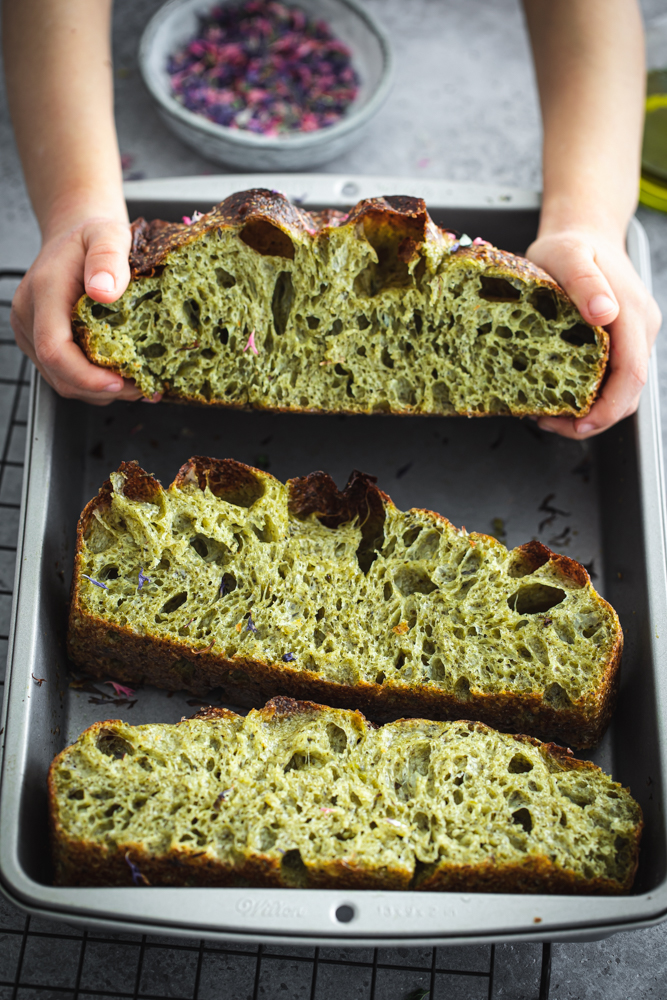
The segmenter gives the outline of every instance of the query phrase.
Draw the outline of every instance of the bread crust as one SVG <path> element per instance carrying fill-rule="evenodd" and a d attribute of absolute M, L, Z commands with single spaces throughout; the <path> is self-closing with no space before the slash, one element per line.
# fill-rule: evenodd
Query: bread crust
<path fill-rule="evenodd" d="M 423 199 L 404 196 L 389 196 L 362 200 L 348 214 L 336 211 L 308 212 L 299 208 L 279 192 L 259 188 L 235 193 L 190 225 L 140 218 L 132 223 L 132 245 L 129 259 L 132 281 L 160 275 L 168 262 L 170 253 L 195 241 L 210 231 L 230 229 L 241 235 L 249 227 L 266 225 L 275 234 L 259 238 L 278 240 L 281 233 L 285 234 L 285 247 L 273 246 L 272 251 L 285 257 L 293 256 L 292 237 L 323 237 L 339 227 L 362 225 L 367 219 L 381 226 L 390 220 L 393 226 L 406 233 L 399 252 L 406 263 L 423 243 L 454 243 L 453 232 L 438 228 L 433 222 Z M 472 260 L 490 270 L 493 277 L 518 279 L 533 283 L 536 291 L 545 289 L 563 303 L 571 303 L 567 294 L 549 274 L 526 258 L 502 250 L 484 242 L 456 250 L 456 262 Z M 286 406 L 247 404 L 177 392 L 165 381 L 163 401 L 249 410 L 260 409 L 270 412 L 336 414 L 359 414 L 367 411 L 340 407 L 330 410 L 293 404 Z M 609 335 L 602 327 L 592 326 L 601 353 L 595 382 L 583 406 L 575 411 L 566 405 L 540 409 L 540 415 L 586 415 L 597 397 L 607 365 L 609 353 Z M 79 306 L 85 300 L 83 296 L 73 308 L 71 320 L 74 338 L 91 362 L 127 378 L 127 373 L 120 364 L 96 352 L 92 346 L 90 332 L 79 316 Z M 405 406 L 390 412 L 402 415 L 436 415 Z M 535 414 L 532 408 L 515 405 L 510 415 L 519 417 Z M 473 416 L 497 416 L 502 414 L 459 409 L 456 415 Z"/>
<path fill-rule="evenodd" d="M 198 649 L 188 642 L 135 633 L 131 628 L 113 624 L 114 642 L 109 641 L 109 622 L 86 611 L 80 599 L 80 576 L 85 534 L 97 510 L 110 505 L 112 483 L 108 479 L 84 510 L 78 522 L 75 567 L 72 581 L 67 648 L 72 662 L 97 678 L 109 676 L 134 685 L 146 683 L 169 690 L 183 690 L 206 700 L 213 690 L 221 701 L 256 708 L 279 694 L 298 699 L 316 699 L 328 705 L 359 710 L 382 722 L 410 715 L 438 720 L 464 717 L 485 722 L 504 732 L 526 731 L 542 738 L 558 739 L 579 749 L 596 745 L 610 720 L 616 698 L 623 637 L 617 615 L 608 603 L 596 596 L 617 627 L 614 645 L 607 659 L 600 687 L 564 708 L 555 709 L 539 694 L 520 694 L 514 691 L 483 694 L 472 692 L 464 702 L 452 693 L 432 686 L 391 683 L 373 684 L 362 681 L 353 686 L 326 680 L 314 671 L 293 669 L 288 663 L 273 663 L 234 654 L 230 658 L 202 644 Z M 359 517 L 363 538 L 371 547 L 391 499 L 375 485 L 375 478 L 356 471 L 342 492 L 323 471 L 290 481 L 290 510 L 298 517 L 316 513 L 325 525 L 331 528 Z M 230 459 L 218 460 L 197 455 L 183 465 L 172 485 L 178 488 L 189 481 L 231 500 L 258 479 L 275 477 Z M 531 572 L 549 561 L 558 574 L 582 587 L 591 585 L 588 573 L 577 561 L 556 554 L 540 542 L 532 541 L 516 550 L 524 572 Z M 147 501 L 162 491 L 161 485 L 135 462 L 121 464 L 126 498 Z M 422 511 L 435 522 L 447 519 L 430 511 Z M 471 543 L 485 536 L 470 534 Z"/>
<path fill-rule="evenodd" d="M 278 859 L 257 852 L 250 852 L 230 866 L 184 845 L 160 855 L 150 853 L 138 843 L 124 843 L 107 846 L 68 837 L 59 819 L 55 775 L 61 761 L 69 751 L 66 747 L 52 762 L 48 775 L 49 818 L 56 884 L 72 886 L 126 886 L 134 883 L 128 859 L 148 885 L 166 886 L 304 888 L 288 881 Z M 602 877 L 587 879 L 555 865 L 549 857 L 530 855 L 523 864 L 497 864 L 492 855 L 483 865 L 442 864 L 424 865 L 418 863 L 414 871 L 408 868 L 375 868 L 354 858 L 324 862 L 316 869 L 308 868 L 307 888 L 398 890 L 613 895 L 629 893 L 637 869 L 643 818 L 638 804 L 638 820 L 629 849 L 631 861 L 624 882 Z M 531 737 L 516 733 L 513 740 L 539 748 L 542 756 L 551 762 L 556 770 L 600 771 L 593 763 L 575 758 L 569 750 L 552 743 L 543 743 Z M 259 712 L 266 723 L 295 714 L 308 715 L 328 712 L 327 707 L 313 702 L 277 697 L 268 702 Z M 235 717 L 229 710 L 210 707 L 194 714 L 193 719 L 207 720 Z M 82 736 L 122 722 L 116 719 L 92 724 Z M 488 731 L 490 727 L 476 721 L 469 721 L 469 730 Z M 360 712 L 356 712 L 363 728 L 373 727 Z M 421 719 L 403 720 L 419 725 Z"/>

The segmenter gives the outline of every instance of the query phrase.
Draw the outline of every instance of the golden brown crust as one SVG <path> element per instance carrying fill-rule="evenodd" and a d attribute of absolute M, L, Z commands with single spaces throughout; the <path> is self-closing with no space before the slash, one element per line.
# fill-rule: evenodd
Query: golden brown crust
<path fill-rule="evenodd" d="M 210 230 L 238 229 L 240 238 L 263 253 L 293 258 L 294 248 L 291 239 L 308 234 L 311 238 L 347 224 L 361 225 L 367 230 L 379 230 L 390 225 L 394 232 L 403 230 L 406 235 L 399 248 L 400 258 L 408 262 L 425 241 L 452 241 L 452 233 L 437 227 L 431 219 L 423 199 L 397 195 L 362 200 L 348 214 L 335 211 L 309 212 L 299 208 L 279 192 L 258 188 L 235 193 L 190 225 L 138 218 L 132 225 L 132 244 L 130 262 L 132 281 L 161 274 L 170 253 L 196 240 Z M 527 259 L 482 242 L 456 250 L 457 258 L 473 260 L 485 267 L 492 276 L 534 283 L 536 295 L 547 291 L 565 304 L 570 302 L 568 296 L 551 276 Z M 296 405 L 262 407 L 174 392 L 166 382 L 162 398 L 166 401 L 242 409 L 266 409 L 271 412 L 359 414 L 359 410 L 336 409 L 328 411 Z M 78 303 L 72 311 L 72 327 L 74 339 L 92 362 L 124 376 L 128 375 L 121 366 L 91 350 L 89 332 L 78 316 Z M 592 327 L 602 351 L 598 382 L 576 416 L 586 416 L 597 395 L 609 356 L 609 335 L 602 327 Z M 531 415 L 533 410 L 518 406 L 513 409 L 513 416 Z M 555 407 L 550 410 L 542 409 L 542 415 L 558 415 L 565 411 Z M 457 411 L 459 415 L 476 416 L 496 415 L 469 411 Z M 397 412 L 407 416 L 413 414 L 409 407 Z"/>
<path fill-rule="evenodd" d="M 85 611 L 79 599 L 80 565 L 84 536 L 97 508 L 108 505 L 112 484 L 108 480 L 85 508 L 78 522 L 75 567 L 72 581 L 68 637 L 68 653 L 74 663 L 97 678 L 110 677 L 133 684 L 147 683 L 169 690 L 185 690 L 203 699 L 215 690 L 220 700 L 254 708 L 279 695 L 306 700 L 315 698 L 333 706 L 364 711 L 373 719 L 385 721 L 409 715 L 440 720 L 466 716 L 488 723 L 502 731 L 528 731 L 543 738 L 555 738 L 578 748 L 594 747 L 605 731 L 614 708 L 623 643 L 620 625 L 598 689 L 564 708 L 555 709 L 538 694 L 507 692 L 488 694 L 471 693 L 467 702 L 433 685 L 359 682 L 353 686 L 326 680 L 313 671 L 296 669 L 285 663 L 274 663 L 216 652 L 203 643 L 197 650 L 189 642 L 138 634 L 127 627 L 114 625 Z M 318 472 L 289 481 L 291 511 L 300 517 L 316 514 L 326 526 L 334 527 L 359 516 L 362 530 L 361 549 L 373 550 L 391 499 L 374 485 L 374 478 L 356 471 L 342 492 L 324 472 Z M 180 488 L 193 483 L 204 489 L 207 483 L 215 494 L 233 502 L 247 503 L 264 473 L 230 459 L 219 460 L 196 456 L 182 466 L 172 486 Z M 582 587 L 591 581 L 585 568 L 573 560 L 556 554 L 535 540 L 519 548 L 520 557 L 514 565 L 528 573 L 550 561 L 558 574 Z M 135 462 L 121 464 L 125 496 L 150 500 L 162 487 Z M 435 512 L 422 512 L 436 520 L 447 520 Z M 617 620 L 614 610 L 603 600 L 604 607 Z M 472 545 L 482 535 L 469 534 Z"/>
<path fill-rule="evenodd" d="M 257 853 L 238 858 L 233 867 L 207 856 L 205 852 L 182 846 L 159 856 L 151 855 L 139 844 L 126 843 L 108 847 L 67 837 L 59 821 L 55 774 L 66 748 L 52 761 L 48 778 L 49 813 L 56 884 L 75 886 L 125 886 L 134 884 L 128 857 L 146 885 L 220 887 L 247 886 L 270 887 L 294 887 L 275 858 Z M 637 868 L 643 820 L 640 810 L 631 851 L 632 862 L 624 882 L 601 878 L 587 879 L 558 867 L 546 856 L 529 856 L 523 864 L 498 864 L 492 854 L 483 865 L 449 865 L 439 867 L 417 863 L 415 870 L 366 867 L 355 857 L 330 861 L 308 871 L 306 887 L 313 888 L 531 893 L 605 895 L 630 892 Z M 570 750 L 552 743 L 542 743 L 533 737 L 517 734 L 513 737 L 517 742 L 539 747 L 541 754 L 560 770 L 600 771 L 594 763 L 575 758 Z M 326 712 L 326 706 L 277 696 L 260 709 L 265 722 L 270 723 L 288 717 Z M 240 717 L 229 710 L 210 707 L 191 717 L 202 721 Z M 122 723 L 116 719 L 92 724 L 86 733 Z M 479 722 L 469 721 L 469 730 L 487 731 L 489 727 Z M 355 712 L 362 727 L 371 725 L 360 712 Z M 408 719 L 407 724 L 422 725 L 424 720 Z"/>

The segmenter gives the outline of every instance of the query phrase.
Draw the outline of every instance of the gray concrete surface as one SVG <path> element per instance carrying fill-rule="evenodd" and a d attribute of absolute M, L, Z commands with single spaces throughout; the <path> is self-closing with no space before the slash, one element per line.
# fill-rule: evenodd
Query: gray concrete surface
<path fill-rule="evenodd" d="M 398 60 L 393 94 L 354 151 L 328 165 L 328 171 L 432 177 L 539 187 L 540 179 L 540 131 L 539 112 L 527 40 L 518 0 L 363 0 L 390 30 Z M 217 173 L 221 169 L 203 159 L 174 138 L 159 121 L 142 86 L 136 64 L 136 51 L 142 27 L 163 0 L 117 0 L 113 17 L 118 128 L 122 153 L 128 157 L 127 177 Z M 667 924 L 647 931 L 621 934 L 598 943 L 554 946 L 551 1000 L 638 1000 L 667 997 Z M 38 248 L 39 236 L 24 188 L 3 92 L 0 96 L 0 267 L 28 266 Z M 538 992 L 539 958 L 535 945 L 506 946 L 497 950 L 494 996 L 517 1000 L 533 1000 Z M 638 214 L 650 237 L 656 298 L 667 316 L 667 217 L 641 208 Z M 399 1000 L 422 982 L 409 975 L 410 950 L 395 951 L 391 962 L 405 965 L 406 973 L 385 973 L 376 995 Z M 261 995 L 289 998 L 309 995 L 297 965 L 286 960 L 283 974 L 261 989 Z M 332 996 L 366 997 L 368 974 L 350 968 L 348 975 L 339 970 Z M 113 958 L 99 945 L 95 975 L 100 982 L 112 977 Z M 437 996 L 482 996 L 466 986 L 443 981 Z M 647 21 L 667 10 L 667 0 L 642 0 Z M 664 398 L 663 413 L 667 415 L 667 359 L 658 353 Z M 170 955 L 171 975 L 186 975 L 177 951 Z M 473 964 L 478 959 L 470 952 L 460 960 Z M 192 962 L 192 954 L 183 952 L 182 961 Z M 233 995 L 222 985 L 219 996 Z"/>

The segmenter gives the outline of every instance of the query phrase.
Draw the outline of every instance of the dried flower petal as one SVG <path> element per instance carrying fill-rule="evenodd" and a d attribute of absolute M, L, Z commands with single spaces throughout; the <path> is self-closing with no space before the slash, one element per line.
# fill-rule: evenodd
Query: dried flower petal
<path fill-rule="evenodd" d="M 144 584 L 144 583 L 148 583 L 152 582 L 151 578 L 145 577 L 143 570 L 143 566 L 139 572 L 137 590 L 141 590 Z"/>
<path fill-rule="evenodd" d="M 148 880 L 141 872 L 138 866 L 132 862 L 128 851 L 125 855 L 125 860 L 131 870 L 132 880 L 135 886 L 143 885 L 146 886 L 150 886 L 150 882 Z"/>
<path fill-rule="evenodd" d="M 282 657 L 283 662 L 294 662 L 296 658 L 295 655 L 291 652 L 285 653 Z"/>
<path fill-rule="evenodd" d="M 255 343 L 255 332 L 254 329 L 251 333 L 245 346 L 243 349 L 243 354 L 250 348 L 255 355 L 259 353 Z"/>
<path fill-rule="evenodd" d="M 108 590 L 108 586 L 86 574 L 80 574 L 87 579 L 92 583 L 101 589 Z"/>
<path fill-rule="evenodd" d="M 334 36 L 326 22 L 309 18 L 303 11 L 271 0 L 246 0 L 216 6 L 209 14 L 199 17 L 199 34 L 171 56 L 167 66 L 175 99 L 190 111 L 199 114 L 220 125 L 270 136 L 297 131 L 308 132 L 331 126 L 340 120 L 357 95 L 359 82 L 347 46 Z M 198 219 L 195 212 L 191 218 L 184 215 L 183 220 L 187 226 Z"/>
<path fill-rule="evenodd" d="M 461 247 L 466 247 L 472 245 L 473 241 L 467 234 L 463 234 L 459 239 L 459 243 Z"/>
<path fill-rule="evenodd" d="M 219 811 L 222 804 L 230 793 L 233 791 L 234 785 L 220 792 L 214 803 L 213 808 L 214 811 Z"/>
<path fill-rule="evenodd" d="M 253 621 L 251 613 L 248 614 L 248 620 L 245 631 L 249 631 L 255 633 L 259 632 Z"/>
<path fill-rule="evenodd" d="M 393 627 L 392 630 L 395 633 L 399 635 L 405 635 L 409 630 L 409 626 L 407 621 L 402 621 L 401 623 Z"/>
<path fill-rule="evenodd" d="M 117 696 L 122 697 L 129 698 L 136 693 L 134 689 L 120 684 L 116 682 L 111 681 L 105 683 L 113 688 Z"/>

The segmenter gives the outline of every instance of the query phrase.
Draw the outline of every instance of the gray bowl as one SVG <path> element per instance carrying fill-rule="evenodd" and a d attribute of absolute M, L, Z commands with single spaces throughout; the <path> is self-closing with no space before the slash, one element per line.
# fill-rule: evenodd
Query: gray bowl
<path fill-rule="evenodd" d="M 274 137 L 267 137 L 243 130 L 222 126 L 188 110 L 172 97 L 170 77 L 167 71 L 168 57 L 198 32 L 198 15 L 206 14 L 214 5 L 233 0 L 170 0 L 155 14 L 146 27 L 140 44 L 139 61 L 143 78 L 162 119 L 175 134 L 202 155 L 217 162 L 245 170 L 298 170 L 323 163 L 345 152 L 357 141 L 364 126 L 381 109 L 390 89 L 393 62 L 390 42 L 384 29 L 354 0 L 298 0 L 297 5 L 309 15 L 326 20 L 337 37 L 347 44 L 352 53 L 352 61 L 360 79 L 359 93 L 342 120 L 330 127 L 307 133 L 292 133 Z"/>

